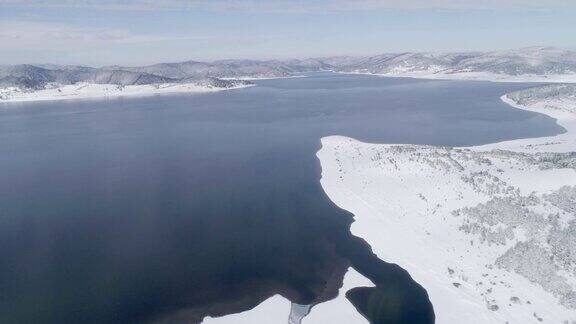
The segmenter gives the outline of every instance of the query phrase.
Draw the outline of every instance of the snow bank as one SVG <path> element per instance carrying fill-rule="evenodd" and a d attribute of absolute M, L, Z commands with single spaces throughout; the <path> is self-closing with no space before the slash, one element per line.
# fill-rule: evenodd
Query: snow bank
<path fill-rule="evenodd" d="M 334 136 L 322 139 L 322 148 L 318 153 L 322 168 L 321 184 L 330 198 L 339 206 L 355 214 L 352 232 L 366 240 L 381 259 L 398 264 L 410 272 L 413 278 L 427 289 L 435 310 L 438 323 L 538 323 L 542 321 L 555 323 L 576 320 L 576 204 L 576 101 L 573 96 L 543 88 L 505 95 L 502 99 L 516 107 L 547 114 L 555 118 L 568 132 L 559 136 L 511 141 L 475 147 L 459 148 L 407 145 L 366 144 L 346 137 Z"/>
<path fill-rule="evenodd" d="M 170 83 L 143 85 L 134 85 L 122 86 L 111 84 L 78 83 L 71 85 L 55 85 L 49 86 L 44 89 L 32 91 L 22 89 L 15 87 L 0 88 L 0 103 L 5 102 L 24 102 L 54 100 L 79 99 L 94 98 L 105 98 L 125 96 L 141 96 L 174 93 L 193 93 L 212 92 L 246 87 L 251 85 L 239 85 L 227 88 L 209 86 L 192 83 Z"/>
<path fill-rule="evenodd" d="M 214 318 L 210 317 L 206 317 L 203 322 L 206 324 L 225 324 L 250 323 L 287 324 L 291 306 L 288 300 L 279 295 L 271 297 L 250 311 Z"/>
<path fill-rule="evenodd" d="M 457 80 L 480 81 L 503 82 L 516 82 L 527 83 L 531 82 L 546 83 L 576 83 L 576 74 L 552 74 L 548 75 L 534 74 L 512 75 L 487 72 L 465 72 L 447 73 L 433 69 L 421 71 L 417 71 L 397 69 L 388 73 L 370 73 L 358 71 L 359 72 L 344 72 L 347 74 L 365 74 L 386 77 L 403 77 L 427 79 L 440 80 Z"/>
<path fill-rule="evenodd" d="M 352 268 L 350 268 L 344 278 L 343 286 L 339 289 L 339 297 L 330 301 L 315 306 L 311 308 L 309 313 L 302 312 L 303 309 L 308 310 L 307 305 L 300 305 L 292 304 L 286 299 L 278 295 L 273 296 L 253 309 L 242 313 L 228 315 L 223 317 L 215 318 L 208 317 L 204 319 L 203 324 L 287 324 L 344 323 L 366 323 L 367 321 L 358 313 L 354 307 L 345 297 L 345 292 L 357 286 L 370 287 L 374 286 L 371 282 Z"/>

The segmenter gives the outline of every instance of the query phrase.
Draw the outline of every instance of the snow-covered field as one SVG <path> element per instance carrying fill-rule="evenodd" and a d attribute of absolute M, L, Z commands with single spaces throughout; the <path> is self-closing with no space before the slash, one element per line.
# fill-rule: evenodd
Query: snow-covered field
<path fill-rule="evenodd" d="M 407 145 L 387 145 L 362 143 L 350 138 L 335 136 L 322 139 L 322 148 L 318 153 L 322 167 L 322 185 L 331 199 L 341 207 L 355 214 L 352 233 L 365 239 L 381 259 L 399 264 L 427 289 L 435 310 L 438 323 L 572 323 L 576 316 L 576 85 L 551 85 L 508 94 L 501 99 L 520 108 L 547 114 L 557 119 L 568 132 L 559 136 L 517 140 L 475 147 L 459 148 Z"/>
<path fill-rule="evenodd" d="M 246 87 L 250 85 L 240 85 L 229 88 L 223 88 L 204 85 L 200 85 L 193 83 L 170 83 L 143 85 L 132 85 L 122 86 L 111 84 L 78 83 L 71 85 L 57 85 L 49 86 L 44 89 L 32 91 L 22 89 L 15 87 L 0 88 L 0 103 L 5 102 L 23 102 L 53 100 L 79 99 L 94 98 L 101 98 L 127 96 L 141 96 L 172 93 L 194 93 L 211 92 Z"/>
<path fill-rule="evenodd" d="M 385 73 L 368 73 L 360 71 L 354 72 L 344 72 L 347 74 L 365 74 L 386 77 L 402 77 L 428 79 L 441 80 L 457 80 L 480 81 L 503 82 L 519 82 L 564 83 L 576 83 L 576 74 L 552 74 L 548 75 L 532 74 L 512 75 L 487 72 L 466 72 L 448 73 L 432 68 L 428 70 L 418 71 L 414 71 L 411 69 L 398 69 Z"/>

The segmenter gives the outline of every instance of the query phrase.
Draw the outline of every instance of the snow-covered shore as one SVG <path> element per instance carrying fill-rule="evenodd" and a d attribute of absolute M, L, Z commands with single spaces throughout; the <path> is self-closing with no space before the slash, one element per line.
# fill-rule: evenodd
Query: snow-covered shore
<path fill-rule="evenodd" d="M 231 80 L 252 81 L 269 80 L 288 79 L 299 78 L 303 78 L 308 77 L 305 75 L 291 75 L 287 76 L 271 76 L 251 77 L 239 77 L 235 78 L 223 77 L 219 79 L 226 80 Z"/>
<path fill-rule="evenodd" d="M 362 143 L 350 138 L 335 136 L 322 138 L 322 148 L 318 153 L 322 168 L 322 185 L 330 198 L 339 206 L 355 214 L 352 232 L 366 240 L 378 256 L 387 261 L 396 263 L 408 270 L 415 280 L 426 288 L 434 306 L 438 323 L 566 323 L 576 319 L 576 205 L 576 98 L 571 89 L 562 90 L 563 85 L 552 85 L 505 95 L 502 99 L 516 107 L 546 114 L 555 118 L 568 131 L 558 136 L 510 141 L 476 147 L 460 148 L 408 145 L 387 145 Z"/>
<path fill-rule="evenodd" d="M 537 83 L 576 83 L 576 74 L 554 74 L 546 75 L 532 74 L 514 75 L 485 72 L 468 72 L 446 73 L 442 71 L 431 70 L 425 71 L 415 71 L 399 69 L 388 73 L 372 73 L 359 71 L 345 72 L 340 72 L 346 74 L 358 74 L 398 78 L 402 77 L 411 78 L 437 80 L 452 80 L 475 81 L 505 82 L 510 83 L 528 83 L 532 82 Z"/>
<path fill-rule="evenodd" d="M 231 87 L 216 87 L 208 85 L 202 85 L 194 83 L 170 83 L 139 85 L 133 85 L 121 86 L 113 84 L 78 83 L 71 85 L 48 86 L 44 89 L 32 91 L 22 89 L 15 87 L 0 88 L 0 103 L 9 102 L 26 102 L 56 100 L 82 99 L 93 98 L 107 98 L 127 96 L 144 96 L 160 94 L 181 93 L 197 93 L 212 92 L 233 89 L 244 88 L 252 85 L 238 85 Z"/>
<path fill-rule="evenodd" d="M 290 301 L 279 295 L 271 297 L 253 309 L 242 313 L 228 315 L 223 317 L 214 318 L 208 317 L 203 320 L 204 324 L 273 324 L 289 324 L 346 323 L 366 323 L 364 318 L 345 297 L 346 291 L 359 286 L 370 287 L 374 286 L 371 282 L 356 271 L 350 267 L 344 278 L 343 286 L 339 290 L 338 298 L 329 301 L 315 306 L 311 310 L 308 314 L 302 314 L 301 310 L 303 305 L 291 305 Z"/>

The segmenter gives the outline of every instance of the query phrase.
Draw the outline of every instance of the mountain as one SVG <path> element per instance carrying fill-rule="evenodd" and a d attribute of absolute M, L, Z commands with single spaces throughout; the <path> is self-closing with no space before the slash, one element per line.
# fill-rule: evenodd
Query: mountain
<path fill-rule="evenodd" d="M 118 67 L 95 68 L 80 66 L 62 66 L 43 64 L 45 65 L 26 65 L 0 66 L 0 88 L 12 87 L 30 90 L 40 90 L 51 84 L 68 85 L 83 82 L 94 84 L 110 84 L 122 86 L 173 83 L 192 83 L 211 87 L 222 88 L 234 87 L 246 82 L 240 82 L 236 80 L 224 80 L 212 77 L 204 77 L 202 73 L 189 73 L 179 72 L 175 69 L 163 69 L 159 66 L 179 65 L 177 64 L 167 64 L 157 65 L 156 69 L 145 67 L 140 71 L 136 68 L 129 70 Z M 149 71 L 154 73 L 145 72 Z"/>
<path fill-rule="evenodd" d="M 412 75 L 416 74 L 448 76 L 458 74 L 484 73 L 507 77 L 527 75 L 547 76 L 552 75 L 576 75 L 576 52 L 546 47 L 531 47 L 515 50 L 487 52 L 433 53 L 390 53 L 372 56 L 358 57 L 345 56 L 284 60 L 222 60 L 211 62 L 188 61 L 177 63 L 163 63 L 137 67 L 111 66 L 100 68 L 80 66 L 62 66 L 49 64 L 0 66 L 0 87 L 15 87 L 29 89 L 41 89 L 52 83 L 64 85 L 84 82 L 100 84 L 131 85 L 139 85 L 169 83 L 199 83 L 226 85 L 225 79 L 266 78 L 293 76 L 311 72 L 328 71 L 380 74 L 387 75 Z"/>
<path fill-rule="evenodd" d="M 54 74 L 49 70 L 40 67 L 29 65 L 15 65 L 13 66 L 8 66 L 0 67 L 0 86 L 5 87 L 19 87 L 33 89 L 38 89 L 44 86 L 45 84 L 56 81 Z"/>
<path fill-rule="evenodd" d="M 502 74 L 516 75 L 529 74 L 545 75 L 550 74 L 559 74 L 576 73 L 576 52 L 546 47 L 532 47 L 516 50 L 484 53 L 461 61 L 455 67 L 456 70 L 465 71 L 483 71 Z"/>
<path fill-rule="evenodd" d="M 353 69 L 354 70 L 382 74 L 401 72 L 428 71 L 437 71 L 449 68 L 450 63 L 445 60 L 442 56 L 426 53 L 401 53 L 399 54 L 384 54 L 365 58 L 351 65 L 341 67 L 344 71 Z"/>
<path fill-rule="evenodd" d="M 113 70 L 99 69 L 87 75 L 87 79 L 82 80 L 90 83 L 101 84 L 113 84 L 125 86 L 128 85 L 140 85 L 161 83 L 176 82 L 177 80 L 164 77 L 148 73 L 119 70 Z"/>
<path fill-rule="evenodd" d="M 185 78 L 205 78 L 209 77 L 216 78 L 256 78 L 279 77 L 289 76 L 294 72 L 291 67 L 278 61 L 231 60 L 223 60 L 210 63 L 192 61 L 188 61 L 179 63 L 164 63 L 140 67 L 123 67 L 115 66 L 110 68 L 115 69 L 119 69 L 127 71 L 154 74 L 162 77 L 178 79 Z"/>
<path fill-rule="evenodd" d="M 359 60 L 352 64 L 335 66 L 342 71 L 381 74 L 422 73 L 438 73 L 447 74 L 479 72 L 516 76 L 523 75 L 547 75 L 570 74 L 576 73 L 576 52 L 546 47 L 531 47 L 522 49 L 506 51 L 455 53 L 410 53 L 386 54 L 368 57 Z"/>

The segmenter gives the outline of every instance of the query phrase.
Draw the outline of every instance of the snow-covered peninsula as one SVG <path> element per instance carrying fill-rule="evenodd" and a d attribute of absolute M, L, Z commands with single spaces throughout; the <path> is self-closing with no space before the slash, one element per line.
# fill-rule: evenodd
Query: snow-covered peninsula
<path fill-rule="evenodd" d="M 94 98 L 104 98 L 124 96 L 136 96 L 171 93 L 190 93 L 209 92 L 247 87 L 253 85 L 250 81 L 233 78 L 227 79 L 216 77 L 196 65 L 189 62 L 185 62 L 175 66 L 163 64 L 138 68 L 126 67 L 115 67 L 95 68 L 83 66 L 29 65 L 0 66 L 0 102 L 18 102 Z M 265 71 L 244 71 L 245 74 L 232 70 L 224 70 L 231 75 L 266 76 Z"/>
<path fill-rule="evenodd" d="M 576 85 L 549 85 L 508 94 L 501 99 L 516 107 L 546 114 L 555 118 L 568 131 L 558 136 L 510 141 L 482 146 L 461 148 L 409 145 L 390 145 L 362 143 L 350 138 L 335 136 L 322 139 L 322 148 L 318 153 L 322 168 L 322 186 L 334 203 L 356 215 L 351 231 L 365 239 L 381 259 L 399 264 L 427 289 L 435 310 L 437 323 L 570 323 L 576 319 L 576 145 Z"/>
<path fill-rule="evenodd" d="M 128 96 L 142 96 L 162 94 L 187 93 L 203 93 L 242 88 L 252 86 L 247 83 L 239 83 L 224 87 L 198 83 L 169 83 L 134 85 L 126 85 L 83 83 L 67 85 L 47 85 L 45 88 L 37 90 L 28 90 L 17 87 L 9 87 L 0 89 L 0 103 L 5 102 L 21 102 L 74 99 L 105 98 Z"/>

